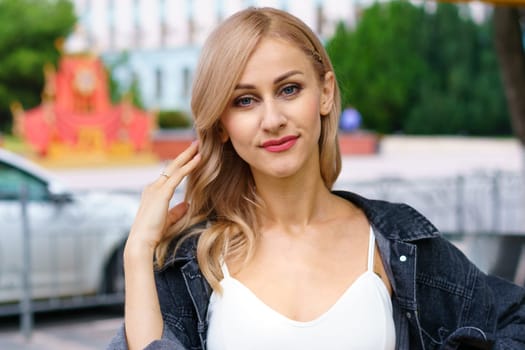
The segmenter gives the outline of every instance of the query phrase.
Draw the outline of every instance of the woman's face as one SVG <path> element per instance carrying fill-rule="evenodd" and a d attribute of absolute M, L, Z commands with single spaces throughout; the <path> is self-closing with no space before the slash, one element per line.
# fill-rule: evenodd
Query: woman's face
<path fill-rule="evenodd" d="M 324 81 L 320 81 L 311 61 L 302 50 L 283 40 L 272 38 L 264 38 L 258 45 L 249 60 L 240 80 L 237 85 L 227 108 L 221 117 L 223 132 L 223 141 L 230 139 L 234 148 L 240 157 L 248 163 L 256 180 L 263 176 L 286 178 L 301 172 L 318 169 L 319 159 L 318 142 L 321 130 L 321 118 L 330 112 L 333 103 L 334 77 L 332 72 L 326 73 Z"/>

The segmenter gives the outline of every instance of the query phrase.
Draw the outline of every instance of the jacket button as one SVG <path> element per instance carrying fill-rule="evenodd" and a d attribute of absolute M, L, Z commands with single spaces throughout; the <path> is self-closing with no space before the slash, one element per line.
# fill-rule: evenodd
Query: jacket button
<path fill-rule="evenodd" d="M 408 258 L 404 255 L 401 255 L 399 259 L 401 262 L 405 262 L 407 259 Z"/>
<path fill-rule="evenodd" d="M 406 316 L 408 319 L 411 319 L 411 314 L 412 313 L 408 312 L 407 311 Z"/>

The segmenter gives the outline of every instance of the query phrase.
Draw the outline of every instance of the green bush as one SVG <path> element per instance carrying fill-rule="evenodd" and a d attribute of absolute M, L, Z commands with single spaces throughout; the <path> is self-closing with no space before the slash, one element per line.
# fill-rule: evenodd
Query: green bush
<path fill-rule="evenodd" d="M 164 129 L 182 128 L 186 128 L 191 127 L 192 124 L 189 116 L 186 112 L 178 110 L 165 110 L 158 113 L 158 124 L 159 128 Z"/>

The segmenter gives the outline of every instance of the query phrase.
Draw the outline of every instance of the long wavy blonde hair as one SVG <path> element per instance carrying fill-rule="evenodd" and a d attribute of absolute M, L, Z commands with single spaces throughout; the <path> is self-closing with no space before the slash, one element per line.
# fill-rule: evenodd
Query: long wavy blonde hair
<path fill-rule="evenodd" d="M 187 179 L 185 199 L 189 204 L 188 212 L 181 220 L 171 227 L 165 238 L 156 249 L 157 264 L 162 265 L 170 253 L 169 245 L 175 238 L 179 243 L 191 235 L 200 234 L 197 249 L 197 258 L 201 271 L 214 290 L 220 290 L 219 282 L 222 277 L 220 258 L 226 256 L 247 262 L 252 255 L 258 239 L 258 227 L 256 211 L 262 204 L 257 195 L 249 165 L 238 156 L 230 141 L 222 143 L 220 133 L 220 119 L 231 99 L 235 88 L 252 53 L 262 38 L 273 37 L 283 39 L 302 50 L 309 57 L 321 83 L 326 72 L 334 70 L 322 44 L 310 28 L 299 19 L 286 12 L 270 8 L 249 8 L 233 15 L 219 25 L 210 35 L 204 45 L 196 71 L 193 87 L 191 105 L 195 129 L 200 142 L 199 149 L 202 159 L 199 166 Z M 327 188 L 331 188 L 340 172 L 341 160 L 337 138 L 338 120 L 340 112 L 340 94 L 336 83 L 333 107 L 329 114 L 321 119 L 321 131 L 319 147 L 321 176 Z M 209 221 L 208 226 L 187 230 L 197 223 L 205 220 Z"/>

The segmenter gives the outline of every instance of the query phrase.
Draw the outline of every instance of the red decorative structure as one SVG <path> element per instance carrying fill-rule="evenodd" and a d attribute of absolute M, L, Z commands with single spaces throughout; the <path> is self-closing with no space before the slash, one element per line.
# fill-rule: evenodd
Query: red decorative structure
<path fill-rule="evenodd" d="M 73 151 L 87 153 L 95 151 L 107 154 L 131 154 L 149 149 L 151 132 L 154 125 L 154 117 L 148 113 L 135 108 L 128 100 L 115 105 L 110 102 L 107 74 L 100 59 L 91 55 L 73 55 L 64 57 L 60 60 L 58 72 L 50 65 L 45 67 L 45 85 L 42 104 L 35 108 L 25 111 L 18 105 L 12 107 L 14 118 L 14 133 L 26 141 L 41 156 L 60 156 Z"/>

